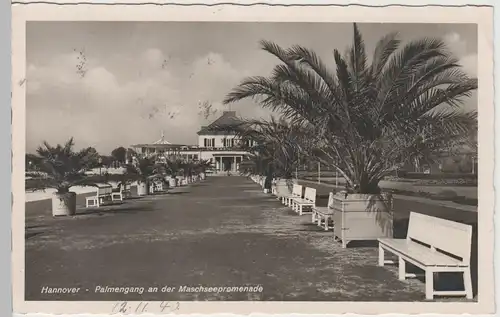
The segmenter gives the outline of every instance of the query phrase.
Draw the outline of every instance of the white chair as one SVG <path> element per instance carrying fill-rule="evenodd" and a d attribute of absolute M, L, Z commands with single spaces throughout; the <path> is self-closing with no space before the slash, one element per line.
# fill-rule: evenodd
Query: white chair
<path fill-rule="evenodd" d="M 306 187 L 305 191 L 304 198 L 297 197 L 292 199 L 291 202 L 291 206 L 293 210 L 301 215 L 306 212 L 312 212 L 313 208 L 315 207 L 316 197 L 316 189 L 314 188 Z M 308 208 L 305 211 L 304 208 Z"/>
<path fill-rule="evenodd" d="M 86 208 L 93 207 L 95 207 L 99 208 L 106 200 L 111 199 L 112 191 L 112 186 L 108 184 L 101 184 L 97 186 L 97 190 L 95 195 L 93 196 L 86 197 Z"/>

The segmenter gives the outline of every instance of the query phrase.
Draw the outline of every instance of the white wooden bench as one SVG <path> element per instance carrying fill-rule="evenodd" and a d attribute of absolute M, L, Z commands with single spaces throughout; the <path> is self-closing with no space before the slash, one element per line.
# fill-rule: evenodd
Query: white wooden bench
<path fill-rule="evenodd" d="M 329 195 L 328 202 L 326 207 L 319 207 L 317 206 L 313 207 L 312 212 L 312 223 L 316 223 L 319 227 L 323 227 L 325 231 L 328 231 L 329 229 L 333 229 L 333 226 L 329 226 L 330 220 L 334 221 L 333 220 L 334 211 L 333 204 L 334 193 L 330 191 Z"/>
<path fill-rule="evenodd" d="M 123 196 L 123 198 L 128 198 L 132 196 L 131 189 L 131 184 L 129 183 L 125 183 L 122 187 L 121 191 Z"/>
<path fill-rule="evenodd" d="M 164 183 L 161 181 L 157 181 L 153 183 L 155 192 L 159 192 L 164 191 Z"/>
<path fill-rule="evenodd" d="M 97 191 L 95 195 L 93 196 L 86 197 L 86 208 L 93 207 L 100 207 L 107 200 L 111 200 L 112 198 L 112 186 L 108 184 L 99 184 L 97 187 Z"/>
<path fill-rule="evenodd" d="M 282 203 L 286 206 L 291 206 L 291 200 L 295 198 L 302 198 L 303 185 L 294 184 L 293 185 L 292 190 L 292 194 L 287 196 L 282 196 Z"/>
<path fill-rule="evenodd" d="M 435 295 L 465 295 L 467 299 L 473 299 L 473 294 L 470 267 L 470 263 L 472 232 L 472 227 L 465 224 L 411 212 L 409 222 L 408 231 L 406 239 L 397 239 L 383 238 L 379 239 L 379 266 L 393 262 L 385 260 L 385 251 L 390 252 L 398 257 L 399 267 L 399 279 L 403 280 L 408 277 L 415 277 L 415 274 L 406 274 L 406 262 L 411 263 L 425 271 L 425 299 L 433 299 Z M 463 274 L 464 286 L 464 291 L 434 291 L 434 273 L 457 272 Z"/>
<path fill-rule="evenodd" d="M 150 193 L 153 194 L 157 192 L 161 192 L 164 191 L 164 186 L 163 182 L 159 181 L 154 181 L 150 183 L 149 188 Z"/>
<path fill-rule="evenodd" d="M 311 212 L 315 205 L 316 199 L 316 189 L 314 188 L 306 187 L 305 189 L 304 198 L 299 197 L 293 198 L 291 202 L 291 206 L 293 210 L 301 215 L 306 212 L 303 207 L 307 208 L 307 213 Z"/>
<path fill-rule="evenodd" d="M 271 194 L 275 196 L 277 196 L 277 181 L 279 181 L 275 178 L 274 177 L 272 182 L 271 189 Z"/>

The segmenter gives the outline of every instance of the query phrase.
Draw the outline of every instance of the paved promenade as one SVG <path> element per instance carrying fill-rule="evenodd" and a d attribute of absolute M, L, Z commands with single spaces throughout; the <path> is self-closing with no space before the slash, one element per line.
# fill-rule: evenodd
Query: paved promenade
<path fill-rule="evenodd" d="M 175 189 L 171 193 L 128 200 L 124 204 L 88 210 L 82 207 L 84 196 L 78 196 L 79 216 L 53 219 L 50 215 L 50 200 L 26 203 L 26 300 L 259 300 L 274 301 L 424 301 L 424 284 L 418 280 L 398 281 L 396 268 L 377 267 L 377 248 L 372 245 L 355 245 L 344 250 L 333 240 L 332 232 L 325 232 L 310 223 L 310 216 L 298 216 L 269 195 L 263 193 L 257 185 L 243 177 L 212 177 L 201 183 Z M 262 292 L 199 292 L 179 291 L 183 287 L 201 286 L 262 286 Z M 129 294 L 103 291 L 107 287 L 135 287 Z M 48 293 L 48 288 L 78 288 L 77 292 L 60 294 Z M 440 279 L 438 284 L 452 286 L 451 279 Z M 163 286 L 171 287 L 172 292 L 160 292 Z M 149 287 L 158 287 L 158 291 L 147 292 Z M 145 287 L 142 295 L 136 292 Z"/>

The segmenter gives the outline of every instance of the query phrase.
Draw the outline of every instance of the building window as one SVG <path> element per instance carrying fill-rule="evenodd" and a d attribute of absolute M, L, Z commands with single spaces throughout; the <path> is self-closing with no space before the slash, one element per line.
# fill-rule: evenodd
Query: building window
<path fill-rule="evenodd" d="M 204 141 L 204 147 L 214 147 L 215 145 L 215 138 L 209 139 L 205 138 Z"/>
<path fill-rule="evenodd" d="M 146 147 L 142 147 L 141 151 L 142 149 L 142 153 L 146 153 Z"/>
<path fill-rule="evenodd" d="M 194 154 L 193 156 L 194 160 L 198 160 L 198 154 Z"/>

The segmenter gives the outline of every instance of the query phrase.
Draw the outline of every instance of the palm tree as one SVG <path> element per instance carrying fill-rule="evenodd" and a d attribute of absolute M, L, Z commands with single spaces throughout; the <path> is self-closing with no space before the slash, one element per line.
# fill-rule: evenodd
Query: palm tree
<path fill-rule="evenodd" d="M 74 141 L 72 137 L 63 145 L 59 144 L 55 146 L 51 146 L 48 142 L 43 142 L 43 144 L 37 148 L 35 157 L 32 164 L 36 164 L 36 168 L 37 172 L 27 172 L 26 175 L 37 179 L 37 189 L 55 188 L 56 192 L 52 201 L 52 211 L 54 216 L 63 215 L 73 215 L 76 211 L 76 194 L 69 190 L 75 186 L 96 186 L 95 182 L 91 181 L 85 172 L 91 169 L 95 164 L 98 158 L 98 155 L 93 148 L 85 148 L 79 151 L 74 151 Z M 44 176 L 40 178 L 40 171 Z"/>
<path fill-rule="evenodd" d="M 128 179 L 134 180 L 138 180 L 137 190 L 139 196 L 147 195 L 149 186 L 151 181 L 159 180 L 164 181 L 164 178 L 167 173 L 167 168 L 165 164 L 161 164 L 156 162 L 156 157 L 152 156 L 151 157 L 137 158 L 135 163 L 130 164 L 126 165 L 126 174 Z"/>
<path fill-rule="evenodd" d="M 310 136 L 310 131 L 304 127 L 292 124 L 283 118 L 279 118 L 271 117 L 270 120 L 249 120 L 244 123 L 246 128 L 237 133 L 244 140 L 252 140 L 252 146 L 246 147 L 246 150 L 259 156 L 265 171 L 279 177 L 288 179 L 292 178 L 293 172 L 298 165 L 302 153 L 309 153 L 311 148 Z"/>
<path fill-rule="evenodd" d="M 214 168 L 214 166 L 212 162 L 208 160 L 204 160 L 202 159 L 200 160 L 195 162 L 195 170 L 202 180 L 206 178 L 206 171 Z"/>
<path fill-rule="evenodd" d="M 386 175 L 408 161 L 434 161 L 444 149 L 450 151 L 466 137 L 470 131 L 477 129 L 477 113 L 473 111 L 467 112 L 460 109 L 460 105 L 477 87 L 477 79 L 470 78 L 463 72 L 459 62 L 440 39 L 424 38 L 402 44 L 397 33 L 386 34 L 378 42 L 369 64 L 364 43 L 358 27 L 354 24 L 354 36 L 352 45 L 343 56 L 338 50 L 334 50 L 335 69 L 331 69 L 311 50 L 299 45 L 286 49 L 266 40 L 261 42 L 262 49 L 277 57 L 282 62 L 275 67 L 270 78 L 261 76 L 246 78 L 228 94 L 224 102 L 230 103 L 249 98 L 257 100 L 262 106 L 282 113 L 290 122 L 313 129 L 320 145 L 318 149 L 329 159 L 321 162 L 331 165 L 346 179 L 349 189 L 358 193 L 375 194 L 380 192 L 378 184 Z"/>
<path fill-rule="evenodd" d="M 168 176 L 170 176 L 169 182 L 171 187 L 174 187 L 178 185 L 177 183 L 179 177 L 184 177 L 185 175 L 185 164 L 184 160 L 180 159 L 181 158 L 174 156 L 172 156 L 166 159 L 166 171 Z"/>

